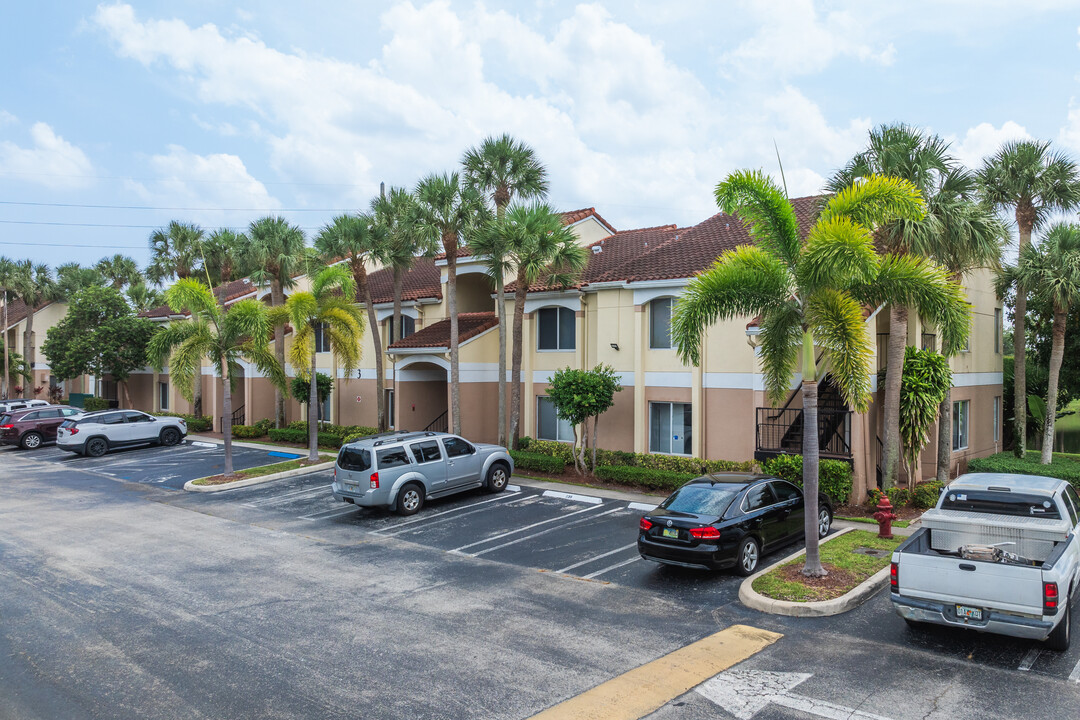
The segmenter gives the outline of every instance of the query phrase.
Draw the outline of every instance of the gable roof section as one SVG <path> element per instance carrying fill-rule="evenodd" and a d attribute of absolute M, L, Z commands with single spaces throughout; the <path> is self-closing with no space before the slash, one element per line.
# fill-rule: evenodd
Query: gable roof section
<path fill-rule="evenodd" d="M 10 301 L 8 309 L 8 327 L 4 330 L 9 330 L 27 317 L 27 307 L 24 301 L 20 298 L 15 298 Z M 35 309 L 35 314 L 53 303 L 52 301 L 47 301 L 38 305 Z M 2 319 L 2 313 L 0 313 L 0 319 Z"/>
<path fill-rule="evenodd" d="M 432 258 L 418 258 L 412 267 L 403 277 L 402 300 L 407 302 L 428 299 L 442 300 L 441 272 Z M 393 303 L 393 272 L 391 268 L 384 268 L 368 275 L 368 281 L 374 304 Z M 358 291 L 357 301 L 363 303 Z"/>
<path fill-rule="evenodd" d="M 255 291 L 258 287 L 248 279 L 243 277 L 243 279 L 232 281 L 226 284 L 224 297 L 226 304 L 243 297 Z M 173 315 L 190 315 L 186 312 L 176 313 L 166 304 L 138 313 L 138 316 L 151 319 L 167 318 Z"/>
<path fill-rule="evenodd" d="M 617 233 L 616 229 L 596 212 L 593 207 L 561 213 L 563 226 L 570 226 L 589 218 L 592 217 L 607 230 L 613 234 Z M 457 257 L 470 257 L 471 253 L 467 246 L 458 247 Z M 443 252 L 435 256 L 435 260 L 445 260 L 447 255 Z"/>
<path fill-rule="evenodd" d="M 424 328 L 409 336 L 395 342 L 389 346 L 388 350 L 420 349 L 425 348 L 436 349 L 449 347 L 450 341 L 450 319 L 445 319 Z M 492 312 L 482 312 L 480 313 L 459 313 L 458 318 L 459 344 L 464 342 L 498 325 L 498 320 L 496 314 Z"/>

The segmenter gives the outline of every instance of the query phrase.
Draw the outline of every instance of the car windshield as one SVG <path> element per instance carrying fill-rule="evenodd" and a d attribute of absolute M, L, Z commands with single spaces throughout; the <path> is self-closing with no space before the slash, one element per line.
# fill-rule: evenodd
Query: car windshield
<path fill-rule="evenodd" d="M 743 486 L 692 484 L 681 488 L 667 498 L 659 507 L 672 511 L 708 515 L 722 516 L 732 501 L 739 493 Z"/>
<path fill-rule="evenodd" d="M 371 454 L 369 450 L 352 448 L 347 447 L 341 449 L 338 458 L 338 465 L 344 470 L 360 472 L 366 471 L 371 468 Z"/>

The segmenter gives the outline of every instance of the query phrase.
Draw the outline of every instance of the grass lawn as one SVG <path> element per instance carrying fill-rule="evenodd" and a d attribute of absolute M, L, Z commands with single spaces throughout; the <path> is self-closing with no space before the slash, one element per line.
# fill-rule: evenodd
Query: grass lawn
<path fill-rule="evenodd" d="M 1070 431 L 1080 431 L 1080 398 L 1071 402 L 1064 410 L 1073 411 L 1073 414 L 1064 416 L 1055 420 L 1055 432 L 1063 430 Z"/>
<path fill-rule="evenodd" d="M 247 479 L 300 468 L 310 465 L 306 459 L 296 459 L 283 462 L 260 466 L 238 471 L 229 477 L 219 475 L 196 479 L 191 483 L 195 485 L 220 485 Z M 334 456 L 321 454 L 319 463 L 333 461 Z"/>
<path fill-rule="evenodd" d="M 876 525 L 878 522 L 871 517 L 846 517 L 837 515 L 834 519 Z M 905 528 L 909 527 L 909 521 L 897 519 L 892 522 L 892 525 L 896 527 Z"/>
<path fill-rule="evenodd" d="M 876 533 L 859 530 L 854 530 L 821 544 L 820 549 L 822 562 L 831 575 L 822 579 L 805 578 L 800 574 L 804 563 L 804 556 L 776 568 L 755 580 L 752 586 L 755 591 L 767 597 L 787 601 L 806 602 L 826 600 L 841 596 L 889 564 L 889 556 L 879 557 L 852 552 L 858 548 L 892 551 L 907 538 L 901 537 L 885 540 L 877 537 Z"/>

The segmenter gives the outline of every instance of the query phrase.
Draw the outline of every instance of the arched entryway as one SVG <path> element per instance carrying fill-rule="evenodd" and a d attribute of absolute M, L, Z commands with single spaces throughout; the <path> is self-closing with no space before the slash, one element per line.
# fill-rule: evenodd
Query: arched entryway
<path fill-rule="evenodd" d="M 446 432 L 448 424 L 448 379 L 449 363 L 443 359 L 435 356 L 415 356 L 397 363 L 394 387 L 395 427 L 400 430 L 418 431 L 428 429 Z"/>

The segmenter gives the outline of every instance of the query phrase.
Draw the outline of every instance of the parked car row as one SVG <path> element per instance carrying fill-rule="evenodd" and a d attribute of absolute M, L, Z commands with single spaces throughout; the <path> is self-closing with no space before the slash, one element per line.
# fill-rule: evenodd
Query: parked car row
<path fill-rule="evenodd" d="M 112 410 L 89 412 L 69 406 L 56 406 L 38 401 L 26 401 L 35 405 L 0 410 L 0 445 L 15 445 L 29 451 L 54 442 L 58 448 L 75 453 L 97 457 L 115 448 L 154 443 L 168 446 L 180 443 L 187 434 L 186 422 L 182 418 L 168 417 L 156 417 L 136 410 Z"/>

